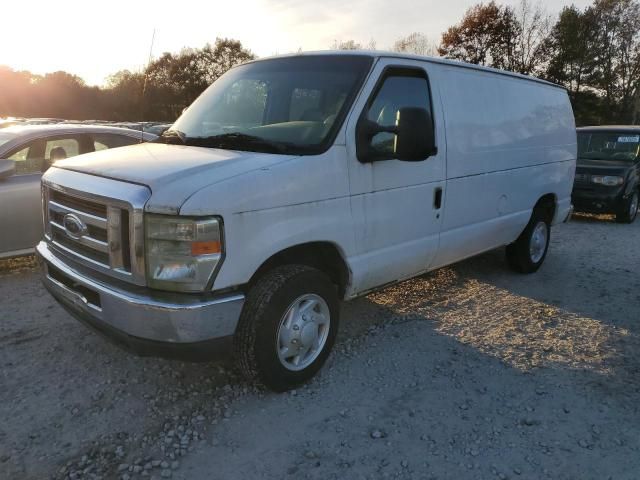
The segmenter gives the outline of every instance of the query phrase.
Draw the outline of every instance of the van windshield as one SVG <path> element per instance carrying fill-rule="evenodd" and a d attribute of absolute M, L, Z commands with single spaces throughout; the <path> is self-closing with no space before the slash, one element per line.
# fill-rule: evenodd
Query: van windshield
<path fill-rule="evenodd" d="M 315 154 L 326 150 L 333 141 L 348 111 L 372 64 L 371 57 L 352 55 L 309 55 L 274 59 L 246 64 L 232 69 L 215 82 L 189 107 L 170 129 L 161 136 L 157 141 L 223 149 L 295 154 Z"/>
<path fill-rule="evenodd" d="M 613 161 L 626 161 L 631 162 L 635 160 L 640 152 L 640 133 L 612 132 L 604 132 L 588 133 L 586 132 L 578 133 L 578 157 L 585 159 L 610 160 Z"/>

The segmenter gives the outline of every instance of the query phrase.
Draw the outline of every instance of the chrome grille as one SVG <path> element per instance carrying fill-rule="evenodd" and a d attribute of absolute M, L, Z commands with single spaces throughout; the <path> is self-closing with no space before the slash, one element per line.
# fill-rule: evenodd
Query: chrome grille
<path fill-rule="evenodd" d="M 43 181 L 44 220 L 47 241 L 60 253 L 78 262 L 108 275 L 141 285 L 145 284 L 143 231 L 143 207 L 150 194 L 146 187 L 55 169 Z M 51 177 L 63 179 L 66 183 L 49 181 Z M 86 192 L 76 189 L 81 185 L 88 190 Z M 80 229 L 76 232 L 71 228 L 74 224 Z M 112 198 L 115 193 L 119 198 Z"/>

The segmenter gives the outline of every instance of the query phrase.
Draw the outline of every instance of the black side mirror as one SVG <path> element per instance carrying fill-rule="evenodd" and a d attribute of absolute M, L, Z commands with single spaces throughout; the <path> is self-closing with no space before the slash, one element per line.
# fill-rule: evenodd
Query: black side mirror
<path fill-rule="evenodd" d="M 400 108 L 396 126 L 382 126 L 368 120 L 361 121 L 357 130 L 357 154 L 359 161 L 366 163 L 381 160 L 386 160 L 391 158 L 378 155 L 371 149 L 371 141 L 376 134 L 385 132 L 395 134 L 395 153 L 392 158 L 404 161 L 422 161 L 433 155 L 437 154 L 437 148 L 435 144 L 435 136 L 432 117 L 427 109 L 415 107 Z"/>
<path fill-rule="evenodd" d="M 396 153 L 399 160 L 410 161 L 422 161 L 433 155 L 437 154 L 433 121 L 429 112 L 425 109 L 413 107 L 400 108 L 399 114 L 397 130 Z"/>
<path fill-rule="evenodd" d="M 3 180 L 11 176 L 15 173 L 15 161 L 11 160 L 0 159 L 0 180 Z"/>

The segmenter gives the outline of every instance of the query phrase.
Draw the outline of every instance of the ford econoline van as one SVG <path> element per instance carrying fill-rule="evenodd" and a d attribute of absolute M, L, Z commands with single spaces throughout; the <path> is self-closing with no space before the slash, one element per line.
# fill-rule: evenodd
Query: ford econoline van
<path fill-rule="evenodd" d="M 568 95 L 564 88 L 530 77 L 440 59 L 376 52 L 336 52 L 292 55 L 256 61 L 233 68 L 208 88 L 156 142 L 95 153 L 57 163 L 43 177 L 45 237 L 37 249 L 44 268 L 44 285 L 73 316 L 122 345 L 143 354 L 200 358 L 229 356 L 247 376 L 277 391 L 287 390 L 315 375 L 329 355 L 338 330 L 340 300 L 346 300 L 505 245 L 508 264 L 520 273 L 534 273 L 546 258 L 552 226 L 569 217 L 576 160 L 576 129 Z"/>

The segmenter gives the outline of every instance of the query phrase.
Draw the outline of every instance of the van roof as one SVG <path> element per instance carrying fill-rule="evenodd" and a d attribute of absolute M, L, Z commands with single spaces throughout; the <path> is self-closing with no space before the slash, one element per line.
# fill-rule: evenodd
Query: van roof
<path fill-rule="evenodd" d="M 411 60 L 416 60 L 475 70 L 512 77 L 535 82 L 566 90 L 564 86 L 531 76 L 485 66 L 473 64 L 455 60 L 398 52 L 371 50 L 324 50 L 320 51 L 314 51 L 302 52 L 266 57 L 254 60 L 250 63 L 279 58 L 302 56 L 366 56 L 374 58 L 395 58 Z"/>

